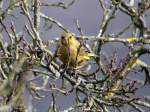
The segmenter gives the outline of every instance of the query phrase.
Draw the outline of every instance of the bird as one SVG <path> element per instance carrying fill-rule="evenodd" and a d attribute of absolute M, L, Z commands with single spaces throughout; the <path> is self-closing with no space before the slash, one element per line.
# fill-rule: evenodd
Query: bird
<path fill-rule="evenodd" d="M 73 34 L 69 32 L 66 32 L 62 33 L 62 34 L 59 41 L 59 45 L 58 52 L 57 54 L 60 60 L 65 66 L 65 67 L 74 68 L 81 68 L 86 65 L 88 60 L 90 60 L 91 57 L 95 56 L 94 53 L 90 52 L 87 51 L 85 47 L 81 44 L 79 40 L 77 40 L 76 36 Z"/>

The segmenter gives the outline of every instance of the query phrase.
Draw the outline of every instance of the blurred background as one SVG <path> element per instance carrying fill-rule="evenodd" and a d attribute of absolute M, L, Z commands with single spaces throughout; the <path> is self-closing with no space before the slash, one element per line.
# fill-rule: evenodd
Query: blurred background
<path fill-rule="evenodd" d="M 42 6 L 41 8 L 41 12 L 50 17 L 58 21 L 65 27 L 75 34 L 78 35 L 80 34 L 77 28 L 76 23 L 77 18 L 83 31 L 83 35 L 92 35 L 96 36 L 99 32 L 100 26 L 102 19 L 103 11 L 100 6 L 99 0 L 75 0 L 75 3 L 66 9 L 64 9 L 60 7 L 51 6 L 47 7 Z M 131 24 L 131 20 L 129 16 L 125 14 L 120 11 L 118 11 L 115 18 L 110 22 L 106 31 L 105 35 L 111 35 L 116 34 L 122 30 L 130 24 Z M 58 38 L 62 34 L 63 30 L 56 26 L 55 24 L 51 23 L 45 23 L 45 21 L 41 19 L 40 30 L 40 34 L 41 38 L 45 41 Z M 102 47 L 103 52 L 109 57 L 113 56 L 113 53 L 117 51 L 118 61 L 124 57 L 126 57 L 128 53 L 128 49 L 122 44 L 118 43 L 108 43 Z M 31 102 L 36 107 L 35 111 L 40 112 L 45 112 L 47 111 L 52 99 L 51 95 L 47 91 L 46 96 L 43 100 L 39 101 L 37 100 L 33 100 L 31 95 L 27 92 L 25 93 L 26 99 L 26 103 L 27 101 L 30 106 Z M 28 24 L 27 19 L 20 13 L 20 9 L 17 9 L 13 11 L 14 17 L 8 16 L 5 20 L 5 24 L 9 27 L 12 21 L 13 21 L 16 27 L 17 32 L 21 32 L 24 28 L 24 24 Z M 62 110 L 67 108 L 71 106 L 75 103 L 75 100 L 73 100 L 73 94 L 71 95 L 65 96 L 61 94 L 58 94 L 58 98 L 56 103 L 58 104 L 58 110 Z M 148 85 L 146 86 L 141 86 L 139 90 L 136 93 L 137 96 L 141 97 L 150 95 L 150 86 Z M 56 4 L 61 1 L 67 4 L 68 4 L 72 1 L 70 0 L 41 0 L 42 3 L 55 4 Z M 140 79 L 141 80 L 145 79 L 145 75 L 141 74 L 136 74 L 131 72 L 130 75 L 131 79 L 133 77 L 136 81 L 135 76 L 138 80 Z M 126 37 L 132 37 L 134 32 L 133 27 L 131 27 L 121 36 Z M 149 55 L 145 55 L 140 58 L 145 62 L 150 65 L 150 57 Z M 146 23 L 149 28 L 150 28 L 150 12 L 147 12 Z M 5 1 L 3 7 L 4 9 L 8 7 L 10 0 L 3 0 Z M 7 41 L 7 34 L 4 39 L 5 40 Z M 59 80 L 56 80 L 57 84 L 59 85 Z M 111 1 L 107 0 L 105 0 L 109 3 Z M 49 26 L 53 27 L 49 29 L 48 28 Z M 137 2 L 140 0 L 134 0 Z M 27 40 L 29 39 L 30 40 L 27 35 Z M 44 25 L 47 24 L 47 26 Z"/>

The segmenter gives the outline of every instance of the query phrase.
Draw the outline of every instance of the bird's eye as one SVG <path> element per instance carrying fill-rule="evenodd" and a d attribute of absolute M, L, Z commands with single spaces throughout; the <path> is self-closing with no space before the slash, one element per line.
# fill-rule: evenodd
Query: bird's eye
<path fill-rule="evenodd" d="M 63 39 L 65 39 L 65 37 L 63 36 L 60 37 Z"/>

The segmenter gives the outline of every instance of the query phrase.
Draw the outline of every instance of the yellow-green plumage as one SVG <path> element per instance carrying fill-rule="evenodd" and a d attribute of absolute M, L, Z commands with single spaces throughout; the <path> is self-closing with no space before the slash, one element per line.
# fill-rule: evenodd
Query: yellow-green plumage
<path fill-rule="evenodd" d="M 83 46 L 81 46 L 79 41 L 75 38 L 75 36 L 70 33 L 65 33 L 61 36 L 60 41 L 60 46 L 58 50 L 58 54 L 59 58 L 63 63 L 66 66 L 72 68 L 77 68 L 82 66 L 85 65 L 90 58 L 90 57 Z"/>

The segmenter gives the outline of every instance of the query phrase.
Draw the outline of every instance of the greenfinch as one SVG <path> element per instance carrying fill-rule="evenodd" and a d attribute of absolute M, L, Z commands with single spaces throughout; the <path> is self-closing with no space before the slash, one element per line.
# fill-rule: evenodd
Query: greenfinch
<path fill-rule="evenodd" d="M 80 68 L 86 65 L 88 60 L 89 60 L 91 56 L 94 56 L 94 53 L 88 53 L 84 46 L 82 45 L 81 44 L 72 33 L 66 32 L 62 34 L 60 38 L 60 42 L 59 43 L 60 45 L 58 49 L 58 56 L 59 58 L 65 66 L 65 67 L 74 68 Z"/>

